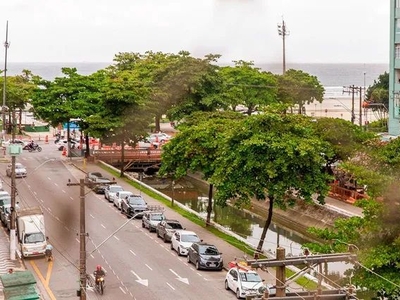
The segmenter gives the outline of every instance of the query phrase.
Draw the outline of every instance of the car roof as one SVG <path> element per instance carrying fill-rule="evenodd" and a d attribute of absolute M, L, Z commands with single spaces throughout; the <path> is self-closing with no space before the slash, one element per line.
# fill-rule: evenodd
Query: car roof
<path fill-rule="evenodd" d="M 177 220 L 173 219 L 165 219 L 162 221 L 173 223 L 181 223 Z"/>
<path fill-rule="evenodd" d="M 194 232 L 192 231 L 182 230 L 178 232 L 182 235 L 196 235 L 196 236 L 198 235 Z"/>

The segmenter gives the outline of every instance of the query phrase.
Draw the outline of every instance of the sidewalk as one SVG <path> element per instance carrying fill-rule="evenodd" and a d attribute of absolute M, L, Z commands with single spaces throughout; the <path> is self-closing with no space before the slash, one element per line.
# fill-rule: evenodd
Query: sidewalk
<path fill-rule="evenodd" d="M 0 274 L 6 274 L 11 269 L 14 271 L 21 270 L 25 270 L 22 260 L 21 260 L 17 257 L 18 258 L 14 261 L 10 260 L 10 252 L 9 250 L 10 246 L 10 242 L 9 237 L 6 233 L 3 227 L 0 230 Z M 4 299 L 3 288 L 3 287 L 0 280 L 0 299 Z"/>

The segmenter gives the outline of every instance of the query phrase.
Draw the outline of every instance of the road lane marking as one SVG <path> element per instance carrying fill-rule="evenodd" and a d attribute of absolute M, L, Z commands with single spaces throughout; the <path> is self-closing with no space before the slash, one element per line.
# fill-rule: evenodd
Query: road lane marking
<path fill-rule="evenodd" d="M 136 255 L 132 250 L 129 250 L 135 257 Z"/>
<path fill-rule="evenodd" d="M 146 268 L 147 267 L 152 271 L 153 270 L 149 265 L 145 264 Z"/>
<path fill-rule="evenodd" d="M 58 184 L 57 183 L 53 183 L 57 186 L 58 188 Z"/>
<path fill-rule="evenodd" d="M 114 235 L 114 238 L 118 240 L 120 239 L 118 237 Z"/>
<path fill-rule="evenodd" d="M 90 256 L 94 259 L 95 258 L 91 253 Z"/>
<path fill-rule="evenodd" d="M 48 209 L 51 213 L 51 208 L 49 207 L 48 208 Z"/>
<path fill-rule="evenodd" d="M 40 271 L 33 260 L 31 260 L 29 261 L 35 272 L 38 276 L 43 285 L 46 290 L 48 294 L 51 299 L 52 300 L 56 300 L 56 298 L 46 282 L 46 281 L 43 277 L 43 276 L 40 272 Z"/>
<path fill-rule="evenodd" d="M 56 215 L 55 219 L 56 217 L 56 220 L 60 221 L 60 220 Z"/>
<path fill-rule="evenodd" d="M 176 290 L 175 289 L 172 285 L 167 282 L 166 283 L 172 290 Z"/>
<path fill-rule="evenodd" d="M 46 178 L 51 181 L 51 178 L 49 177 Z"/>
<path fill-rule="evenodd" d="M 64 193 L 66 193 L 66 191 L 64 190 L 61 191 Z"/>
<path fill-rule="evenodd" d="M 105 230 L 106 228 L 102 223 L 101 225 Z"/>
<path fill-rule="evenodd" d="M 70 231 L 68 227 L 66 226 L 63 227 L 68 231 Z"/>
<path fill-rule="evenodd" d="M 122 291 L 125 295 L 126 293 L 122 287 L 121 286 L 119 287 L 121 291 Z"/>
<path fill-rule="evenodd" d="M 37 193 L 34 191 L 35 192 L 33 192 L 36 197 Z"/>
<path fill-rule="evenodd" d="M 95 217 L 91 214 L 90 213 L 90 217 L 94 219 Z"/>
<path fill-rule="evenodd" d="M 79 244 L 80 243 L 79 239 L 76 238 L 76 240 Z"/>
<path fill-rule="evenodd" d="M 48 265 L 46 276 L 46 284 L 48 287 L 49 283 L 51 276 L 53 265 L 53 261 L 50 261 Z"/>
<path fill-rule="evenodd" d="M 69 198 L 72 200 L 74 200 L 74 198 L 72 197 Z"/>

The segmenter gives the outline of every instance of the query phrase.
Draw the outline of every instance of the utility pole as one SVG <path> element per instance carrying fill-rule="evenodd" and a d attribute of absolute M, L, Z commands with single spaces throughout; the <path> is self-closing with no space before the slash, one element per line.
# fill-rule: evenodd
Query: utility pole
<path fill-rule="evenodd" d="M 361 129 L 363 127 L 362 120 L 362 103 L 363 105 L 362 95 L 363 93 L 362 92 L 363 88 L 361 87 L 359 87 L 359 125 Z"/>
<path fill-rule="evenodd" d="M 6 128 L 6 123 L 5 118 L 7 109 L 6 108 L 6 88 L 7 70 L 7 66 L 8 50 L 9 46 L 8 37 L 8 20 L 6 23 L 6 40 L 4 44 L 5 50 L 5 63 L 3 73 L 4 78 L 3 85 L 3 96 L 2 115 L 2 139 L 5 140 Z"/>
<path fill-rule="evenodd" d="M 11 209 L 10 224 L 10 259 L 15 261 L 16 257 L 15 255 L 16 251 L 16 236 L 15 232 L 16 228 L 16 181 L 15 183 L 16 176 L 15 172 L 16 160 L 16 155 L 10 151 L 12 160 L 11 165 L 12 172 L 11 173 L 11 206 L 10 211 Z M 12 134 L 12 141 L 9 147 L 15 147 L 14 143 L 15 137 L 15 107 L 12 110 L 12 128 L 11 126 Z M 18 150 L 14 152 L 23 152 Z M 15 146 L 21 148 L 21 146 Z"/>
<path fill-rule="evenodd" d="M 286 47 L 285 42 L 286 36 L 290 34 L 291 33 L 287 31 L 285 22 L 286 21 L 282 20 L 282 24 L 278 24 L 278 33 L 281 37 L 282 35 L 283 47 L 283 75 L 285 74 L 286 70 Z"/>
<path fill-rule="evenodd" d="M 86 277 L 86 255 L 87 257 L 86 248 L 86 239 L 87 235 L 86 231 L 85 208 L 85 183 L 84 179 L 80 179 L 80 183 L 73 183 L 69 182 L 66 186 L 80 186 L 80 244 L 80 288 L 78 294 L 81 300 L 86 300 L 86 286 L 87 282 Z"/>
<path fill-rule="evenodd" d="M 360 93 L 360 128 L 362 125 L 362 97 L 361 95 L 362 91 L 362 87 L 358 87 L 353 85 L 347 87 L 343 87 L 343 93 L 347 93 L 352 95 L 352 99 L 351 116 L 351 121 L 354 125 L 356 116 L 355 113 L 355 93 L 361 92 Z"/>

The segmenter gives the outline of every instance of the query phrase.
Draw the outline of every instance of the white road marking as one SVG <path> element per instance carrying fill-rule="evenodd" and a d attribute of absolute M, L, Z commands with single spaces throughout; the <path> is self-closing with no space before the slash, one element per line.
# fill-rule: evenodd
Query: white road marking
<path fill-rule="evenodd" d="M 90 217 L 94 219 L 95 217 L 91 214 L 90 213 Z"/>
<path fill-rule="evenodd" d="M 51 181 L 51 178 L 49 177 L 46 178 Z"/>
<path fill-rule="evenodd" d="M 138 279 L 135 281 L 145 286 L 148 286 L 148 280 L 146 279 L 142 279 L 132 270 L 131 269 L 131 273 Z"/>
<path fill-rule="evenodd" d="M 57 186 L 59 185 L 57 183 L 53 183 Z"/>
<path fill-rule="evenodd" d="M 135 257 L 136 255 L 132 250 L 129 250 Z"/>
<path fill-rule="evenodd" d="M 72 197 L 69 198 L 72 200 L 74 200 L 74 198 Z"/>
<path fill-rule="evenodd" d="M 101 225 L 105 230 L 106 228 L 102 223 Z"/>
<path fill-rule="evenodd" d="M 36 197 L 37 194 L 34 190 L 33 192 Z"/>
<path fill-rule="evenodd" d="M 149 265 L 145 264 L 145 266 L 149 268 L 151 270 L 153 270 Z"/>
<path fill-rule="evenodd" d="M 120 239 L 118 237 L 114 235 L 114 238 L 118 240 Z"/>
<path fill-rule="evenodd" d="M 51 210 L 48 206 L 48 209 L 51 213 Z"/>
<path fill-rule="evenodd" d="M 172 269 L 168 269 L 178 278 L 176 278 L 177 280 L 187 284 L 189 285 L 189 280 L 186 278 L 184 278 L 179 275 L 174 271 Z"/>
<path fill-rule="evenodd" d="M 125 295 L 126 293 L 122 287 L 121 286 L 119 287 L 121 291 L 122 291 Z"/>
<path fill-rule="evenodd" d="M 167 282 L 166 283 L 172 290 L 176 290 L 175 289 L 172 285 Z"/>
<path fill-rule="evenodd" d="M 66 191 L 64 190 L 61 191 L 64 193 L 66 193 Z"/>
<path fill-rule="evenodd" d="M 70 231 L 68 227 L 66 226 L 63 227 L 68 231 Z"/>
<path fill-rule="evenodd" d="M 38 199 L 43 203 L 45 202 L 41 199 Z"/>
<path fill-rule="evenodd" d="M 60 220 L 56 215 L 55 219 L 56 217 L 56 220 L 60 221 Z"/>
<path fill-rule="evenodd" d="M 91 253 L 90 255 L 94 260 L 94 257 Z"/>
<path fill-rule="evenodd" d="M 79 244 L 81 242 L 76 238 L 76 240 Z"/>

